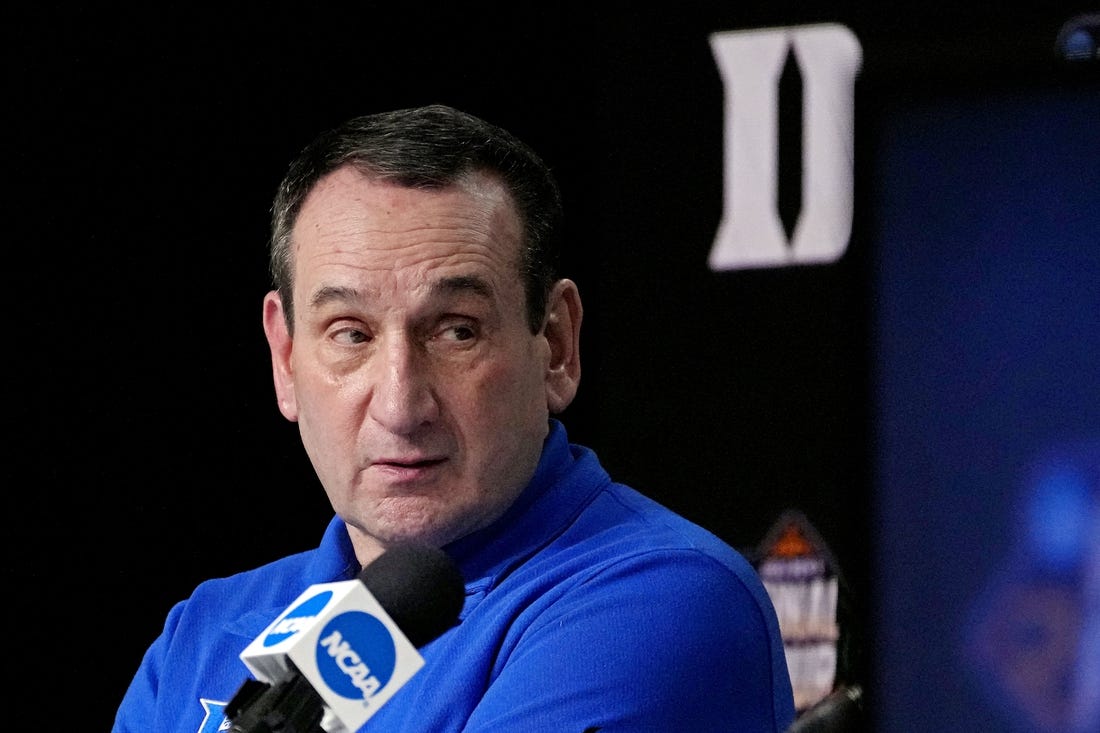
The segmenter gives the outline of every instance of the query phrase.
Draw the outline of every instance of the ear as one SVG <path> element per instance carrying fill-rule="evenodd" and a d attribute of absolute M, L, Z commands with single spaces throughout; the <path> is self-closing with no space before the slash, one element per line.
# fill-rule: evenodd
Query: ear
<path fill-rule="evenodd" d="M 263 324 L 271 355 L 275 390 L 280 412 L 290 421 L 297 421 L 298 413 L 291 360 L 293 340 L 287 325 L 280 294 L 276 291 L 271 291 L 265 296 L 263 306 Z"/>
<path fill-rule="evenodd" d="M 572 280 L 561 279 L 552 288 L 547 305 L 547 315 L 543 327 L 543 335 L 548 343 L 550 356 L 546 376 L 546 392 L 548 409 L 552 414 L 561 412 L 571 403 L 577 392 L 581 373 L 579 346 L 579 340 L 583 311 L 578 288 Z"/>

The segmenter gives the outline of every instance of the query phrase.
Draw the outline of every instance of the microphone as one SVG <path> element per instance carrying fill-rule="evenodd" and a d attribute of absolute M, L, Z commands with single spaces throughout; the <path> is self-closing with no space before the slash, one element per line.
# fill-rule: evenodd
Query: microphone
<path fill-rule="evenodd" d="M 464 581 L 456 565 L 441 549 L 404 543 L 391 547 L 364 568 L 355 580 L 311 585 L 239 655 L 256 679 L 246 679 L 226 707 L 225 714 L 231 722 L 230 733 L 303 733 L 356 731 L 425 664 L 417 650 L 456 624 L 465 598 Z"/>
<path fill-rule="evenodd" d="M 863 720 L 863 691 L 861 686 L 857 684 L 839 688 L 831 693 L 808 709 L 787 728 L 786 733 L 851 733 L 859 730 Z"/>

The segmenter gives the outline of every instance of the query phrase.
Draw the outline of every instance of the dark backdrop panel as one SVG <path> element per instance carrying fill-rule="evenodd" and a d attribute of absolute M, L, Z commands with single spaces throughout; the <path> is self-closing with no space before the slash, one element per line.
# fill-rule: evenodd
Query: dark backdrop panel
<path fill-rule="evenodd" d="M 1100 87 L 1062 76 L 1058 85 L 1040 82 L 946 99 L 939 92 L 895 100 L 884 108 L 876 154 L 874 314 L 875 471 L 874 526 L 875 675 L 881 708 L 880 731 L 1000 730 L 1086 732 L 1100 724 L 1100 690 L 1096 678 L 1100 640 L 1100 203 Z"/>

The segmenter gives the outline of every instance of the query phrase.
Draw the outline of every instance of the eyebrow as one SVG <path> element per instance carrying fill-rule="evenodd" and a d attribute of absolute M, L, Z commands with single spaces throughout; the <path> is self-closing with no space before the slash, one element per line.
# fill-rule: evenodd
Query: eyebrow
<path fill-rule="evenodd" d="M 340 286 L 324 286 L 316 291 L 310 299 L 310 303 L 312 307 L 316 308 L 335 301 L 352 301 L 361 298 L 358 289 Z"/>

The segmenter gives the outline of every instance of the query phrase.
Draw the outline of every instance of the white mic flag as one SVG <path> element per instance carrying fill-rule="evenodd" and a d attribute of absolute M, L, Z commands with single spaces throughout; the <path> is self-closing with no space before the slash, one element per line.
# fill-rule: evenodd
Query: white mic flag
<path fill-rule="evenodd" d="M 288 660 L 310 684 L 337 720 L 349 731 L 357 730 L 424 665 L 423 658 L 361 581 L 355 580 L 313 585 L 303 593 L 262 633 L 241 653 L 240 658 L 259 680 L 273 685 L 293 673 Z M 331 733 L 336 733 L 333 721 L 328 720 L 321 725 Z"/>
<path fill-rule="evenodd" d="M 316 584 L 309 587 L 239 655 L 256 679 L 247 679 L 226 707 L 231 733 L 315 733 L 318 726 L 331 733 L 359 730 L 425 663 L 417 650 L 455 625 L 464 602 L 465 592 L 461 572 L 444 551 L 428 546 L 402 545 L 391 547 L 363 569 L 356 580 Z"/>

